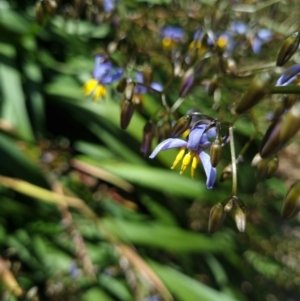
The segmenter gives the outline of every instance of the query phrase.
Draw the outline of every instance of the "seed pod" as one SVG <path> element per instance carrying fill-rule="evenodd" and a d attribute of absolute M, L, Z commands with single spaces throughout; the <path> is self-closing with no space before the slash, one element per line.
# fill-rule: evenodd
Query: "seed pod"
<path fill-rule="evenodd" d="M 260 149 L 260 154 L 262 158 L 268 158 L 273 155 L 277 153 L 281 149 L 282 149 L 286 142 L 295 135 L 300 128 L 300 102 L 297 102 L 290 110 L 282 115 L 279 119 L 274 121 L 269 127 L 262 141 Z"/>
<path fill-rule="evenodd" d="M 219 137 L 218 136 L 212 144 L 210 150 L 210 160 L 212 167 L 216 167 L 219 162 L 221 158 L 222 152 L 222 139 Z"/>
<path fill-rule="evenodd" d="M 248 89 L 238 102 L 235 111 L 238 115 L 239 114 L 243 113 L 254 106 L 269 92 L 270 86 L 271 76 L 267 73 L 261 73 L 254 78 Z"/>
<path fill-rule="evenodd" d="M 216 74 L 211 80 L 209 83 L 207 91 L 208 95 L 211 96 L 213 95 L 215 91 L 218 87 L 219 83 L 218 81 L 218 77 Z"/>
<path fill-rule="evenodd" d="M 278 168 L 279 162 L 277 157 L 273 157 L 268 163 L 267 168 L 266 177 L 269 178 L 273 177 Z"/>
<path fill-rule="evenodd" d="M 281 215 L 283 219 L 290 219 L 296 216 L 300 210 L 300 179 L 293 184 L 291 186 L 286 195 L 284 199 L 282 208 Z"/>
<path fill-rule="evenodd" d="M 129 124 L 131 119 L 134 112 L 134 106 L 131 101 L 125 100 L 127 99 L 122 99 L 120 104 L 121 106 L 121 112 L 120 125 L 123 130 L 127 128 Z"/>
<path fill-rule="evenodd" d="M 295 32 L 287 38 L 285 40 L 282 46 L 281 47 L 277 57 L 276 65 L 279 66 L 283 66 L 293 55 L 297 50 L 299 46 L 300 40 L 300 32 L 298 31 L 299 32 Z"/>
<path fill-rule="evenodd" d="M 179 96 L 181 97 L 185 97 L 191 89 L 194 83 L 195 79 L 195 75 L 194 70 L 193 68 L 189 68 L 184 74 L 182 78 L 179 90 Z"/>
<path fill-rule="evenodd" d="M 190 125 L 192 120 L 192 116 L 188 114 L 189 115 L 185 115 L 179 119 L 178 120 L 173 127 L 171 133 L 171 137 L 177 137 L 181 135 L 183 133 L 188 129 Z"/>
<path fill-rule="evenodd" d="M 211 209 L 209 219 L 208 231 L 211 233 L 218 231 L 224 220 L 226 215 L 226 213 L 222 204 L 220 203 L 216 203 Z"/>
<path fill-rule="evenodd" d="M 133 95 L 134 95 L 135 83 L 133 82 L 129 82 L 126 86 L 124 92 L 124 96 L 127 101 L 132 101 Z"/>
<path fill-rule="evenodd" d="M 127 85 L 127 80 L 126 78 L 122 78 L 118 83 L 116 88 L 117 92 L 122 93 L 124 92 Z"/>
<path fill-rule="evenodd" d="M 232 177 L 232 164 L 227 165 L 225 168 L 224 168 L 220 177 L 220 182 L 222 182 L 228 179 L 231 179 Z"/>
<path fill-rule="evenodd" d="M 152 143 L 152 141 L 154 137 L 156 128 L 155 125 L 152 121 L 148 121 L 145 125 L 143 131 L 143 136 L 141 148 L 141 152 L 145 155 L 147 155 L 151 149 Z"/>
<path fill-rule="evenodd" d="M 246 226 L 246 208 L 244 207 L 238 207 L 235 212 L 234 216 L 236 225 L 239 232 L 245 232 Z"/>

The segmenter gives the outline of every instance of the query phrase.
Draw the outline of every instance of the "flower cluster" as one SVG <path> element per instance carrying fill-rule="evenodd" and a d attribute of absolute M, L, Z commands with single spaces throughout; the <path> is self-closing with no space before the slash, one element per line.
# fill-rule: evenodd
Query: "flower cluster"
<path fill-rule="evenodd" d="M 107 93 L 107 90 L 105 86 L 113 83 L 119 80 L 123 75 L 123 69 L 119 67 L 113 65 L 113 63 L 108 59 L 106 55 L 99 54 L 95 56 L 95 63 L 93 73 L 93 78 L 87 81 L 83 88 L 85 96 L 92 96 L 94 101 L 97 101 L 101 97 L 105 97 Z"/>

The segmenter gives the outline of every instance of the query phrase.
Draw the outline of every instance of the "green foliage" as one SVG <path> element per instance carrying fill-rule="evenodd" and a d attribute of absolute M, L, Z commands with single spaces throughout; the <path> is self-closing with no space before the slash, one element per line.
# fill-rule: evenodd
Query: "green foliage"
<path fill-rule="evenodd" d="M 282 167 L 275 178 L 264 180 L 257 179 L 251 161 L 257 151 L 261 136 L 268 126 L 265 116 L 276 101 L 272 97 L 255 107 L 256 119 L 252 113 L 243 115 L 234 126 L 236 155 L 240 154 L 250 138 L 252 145 L 239 157 L 238 172 L 239 205 L 245 201 L 247 208 L 247 227 L 245 233 L 237 233 L 233 212 L 229 212 L 219 233 L 209 234 L 207 229 L 210 208 L 221 200 L 228 200 L 228 192 L 231 188 L 231 180 L 222 183 L 218 180 L 224 168 L 232 163 L 229 144 L 224 146 L 221 160 L 217 168 L 218 178 L 213 190 L 206 189 L 204 172 L 200 169 L 192 180 L 188 174 L 179 175 L 179 168 L 169 170 L 177 154 L 176 150 L 167 150 L 151 160 L 140 152 L 144 125 L 151 118 L 160 125 L 158 117 L 165 113 L 160 93 L 145 94 L 142 113 L 135 112 L 126 131 L 120 128 L 120 101 L 122 94 L 116 92 L 116 84 L 108 85 L 106 98 L 97 104 L 83 94 L 82 86 L 89 79 L 93 66 L 93 54 L 106 52 L 114 64 L 123 67 L 128 78 L 147 63 L 155 70 L 154 79 L 165 85 L 165 101 L 171 108 L 178 98 L 181 82 L 170 73 L 172 61 L 166 51 L 161 49 L 160 29 L 166 25 L 183 24 L 188 32 L 179 50 L 188 49 L 194 31 L 203 25 L 209 33 L 225 30 L 225 25 L 239 16 L 254 26 L 264 24 L 275 32 L 275 37 L 260 54 L 254 54 L 244 45 L 233 58 L 240 64 L 239 76 L 220 71 L 220 55 L 208 59 L 209 64 L 197 78 L 193 93 L 187 95 L 183 103 L 168 121 L 172 123 L 191 109 L 224 121 L 232 120 L 232 105 L 247 88 L 254 74 L 260 69 L 273 67 L 279 45 L 285 33 L 282 27 L 293 12 L 293 2 L 267 1 L 263 6 L 254 0 L 252 5 L 233 1 L 181 1 L 163 0 L 117 1 L 115 11 L 105 13 L 100 2 L 85 5 L 84 1 L 13 1 L 0 0 L 0 293 L 0 300 L 45 300 L 128 301 L 161 300 L 200 301 L 294 300 L 299 292 L 298 219 L 289 224 L 280 220 L 280 211 L 286 188 L 287 174 Z M 220 96 L 209 97 L 203 86 L 214 74 L 212 66 L 217 66 L 221 75 Z M 35 11 L 40 5 L 55 5 L 62 4 L 56 9 L 42 7 L 42 20 L 36 20 Z M 294 153 L 298 154 L 299 144 L 293 143 Z M 185 72 L 187 62 L 182 61 L 181 73 Z M 291 29 L 296 30 L 299 22 L 295 21 Z M 277 20 L 270 17 L 275 10 Z M 290 156 L 287 150 L 282 158 Z M 252 16 L 246 9 L 256 12 Z M 279 87 L 269 93 L 281 91 Z"/>

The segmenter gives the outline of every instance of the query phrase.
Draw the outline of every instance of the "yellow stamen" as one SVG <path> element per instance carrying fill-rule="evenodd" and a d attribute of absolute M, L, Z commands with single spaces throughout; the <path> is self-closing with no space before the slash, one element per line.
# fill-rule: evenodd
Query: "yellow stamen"
<path fill-rule="evenodd" d="M 182 164 L 180 171 L 180 175 L 181 174 L 185 171 L 186 167 L 190 164 L 193 157 L 194 157 L 194 153 L 190 152 L 189 153 L 185 155 L 183 159 Z"/>
<path fill-rule="evenodd" d="M 99 97 L 105 97 L 107 92 L 106 88 L 95 79 L 89 79 L 83 87 L 83 91 L 85 95 L 86 96 L 93 95 L 93 100 L 96 101 L 97 101 Z"/>
<path fill-rule="evenodd" d="M 200 161 L 200 159 L 198 155 L 199 154 L 195 154 L 192 161 L 191 172 L 191 177 L 194 178 L 195 172 L 196 169 Z"/>
<path fill-rule="evenodd" d="M 162 43 L 164 49 L 168 50 L 172 48 L 176 43 L 176 42 L 169 38 L 165 38 L 167 37 L 163 38 Z"/>
<path fill-rule="evenodd" d="M 177 165 L 182 159 L 184 155 L 185 151 L 185 148 L 181 148 L 175 159 L 171 168 L 172 169 L 174 169 Z"/>
<path fill-rule="evenodd" d="M 217 46 L 222 49 L 225 49 L 227 45 L 228 41 L 228 38 L 225 36 L 220 36 L 217 41 Z"/>
<path fill-rule="evenodd" d="M 188 129 L 187 130 L 183 132 L 182 137 L 184 139 L 186 139 L 190 133 L 190 131 L 192 130 Z"/>
<path fill-rule="evenodd" d="M 199 41 L 192 41 L 189 46 L 189 49 L 192 50 L 196 49 L 198 53 L 198 55 L 202 55 L 203 54 L 207 51 L 207 47 L 204 46 L 206 45 L 204 45 Z"/>

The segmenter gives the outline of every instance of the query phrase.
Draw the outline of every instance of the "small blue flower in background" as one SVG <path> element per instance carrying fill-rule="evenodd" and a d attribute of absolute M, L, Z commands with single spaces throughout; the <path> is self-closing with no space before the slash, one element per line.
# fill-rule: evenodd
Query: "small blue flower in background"
<path fill-rule="evenodd" d="M 249 38 L 253 52 L 257 54 L 258 53 L 261 51 L 262 45 L 268 42 L 272 39 L 273 34 L 271 30 L 267 29 L 261 29 L 257 31 L 257 32 L 254 36 Z"/>
<path fill-rule="evenodd" d="M 214 127 L 205 132 L 207 125 L 198 125 L 191 129 L 187 141 L 177 138 L 170 138 L 163 141 L 157 146 L 149 157 L 152 159 L 161 151 L 173 148 L 180 148 L 178 155 L 176 157 L 171 169 L 174 169 L 181 160 L 182 162 L 180 173 L 181 175 L 189 164 L 191 164 L 191 177 L 194 178 L 195 171 L 200 161 L 201 161 L 207 178 L 206 185 L 208 189 L 212 188 L 215 182 L 216 178 L 216 168 L 212 167 L 210 160 L 210 156 L 204 152 L 211 146 L 210 139 L 216 138 L 216 131 Z M 187 154 L 185 154 L 185 150 L 189 150 Z"/>
<path fill-rule="evenodd" d="M 95 55 L 95 64 L 93 72 L 93 78 L 87 81 L 83 87 L 84 94 L 87 96 L 92 95 L 94 101 L 97 101 L 99 97 L 106 97 L 107 91 L 105 85 L 111 84 L 117 81 L 122 77 L 123 73 L 123 69 L 119 67 L 114 66 L 110 60 L 104 55 Z"/>
<path fill-rule="evenodd" d="M 230 26 L 230 30 L 232 33 L 241 35 L 246 34 L 248 30 L 248 26 L 243 22 L 239 21 L 234 21 L 236 22 L 232 22 Z"/>
<path fill-rule="evenodd" d="M 184 32 L 182 28 L 174 26 L 167 26 L 163 28 L 160 33 L 163 39 L 162 43 L 164 49 L 170 49 L 174 47 L 177 43 L 183 41 L 185 33 Z"/>
<path fill-rule="evenodd" d="M 103 9 L 107 12 L 111 12 L 115 9 L 116 3 L 119 1 L 117 0 L 103 0 Z"/>
<path fill-rule="evenodd" d="M 280 76 L 276 83 L 276 86 L 285 86 L 290 84 L 298 80 L 299 77 L 300 79 L 300 64 L 295 64 L 286 70 L 281 77 Z"/>

